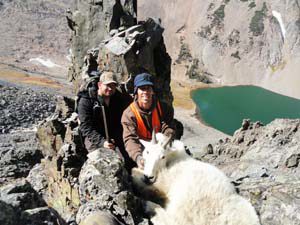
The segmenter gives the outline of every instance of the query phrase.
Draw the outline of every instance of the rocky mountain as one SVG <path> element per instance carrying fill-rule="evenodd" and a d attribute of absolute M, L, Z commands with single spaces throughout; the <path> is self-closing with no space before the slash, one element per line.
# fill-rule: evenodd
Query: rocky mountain
<path fill-rule="evenodd" d="M 298 41 L 291 45 L 289 33 L 293 33 L 296 28 L 291 21 L 291 27 L 284 33 L 281 25 L 275 24 L 274 18 L 279 21 L 279 14 L 272 12 L 274 19 L 270 17 L 270 7 L 281 6 L 297 17 L 297 1 L 267 2 L 217 0 L 206 2 L 192 1 L 179 2 L 175 0 L 159 2 L 153 1 L 147 6 L 147 2 L 139 1 L 141 9 L 145 8 L 154 15 L 159 14 L 171 19 L 168 27 L 166 21 L 165 40 L 162 36 L 162 30 L 158 20 L 149 20 L 136 26 L 135 21 L 136 1 L 77 0 L 72 10 L 67 10 L 68 23 L 71 30 L 71 57 L 73 64 L 68 72 L 74 83 L 82 81 L 94 69 L 111 69 L 116 72 L 120 80 L 130 78 L 130 74 L 140 70 L 142 65 L 155 74 L 165 98 L 171 101 L 172 97 L 169 86 L 171 77 L 170 71 L 171 61 L 167 51 L 171 50 L 176 79 L 183 80 L 187 78 L 217 83 L 226 83 L 230 75 L 222 72 L 231 69 L 242 70 L 242 66 L 250 70 L 247 82 L 258 81 L 251 72 L 270 62 L 280 64 L 281 60 L 277 51 L 272 51 L 278 47 L 282 56 L 290 56 L 294 60 L 297 55 Z M 116 153 L 103 148 L 89 154 L 83 148 L 78 131 L 78 121 L 74 110 L 75 100 L 65 97 L 55 97 L 40 91 L 2 84 L 0 94 L 1 132 L 0 141 L 0 224 L 25 225 L 38 224 L 73 225 L 93 224 L 91 220 L 96 220 L 102 212 L 108 212 L 124 225 L 146 225 L 151 224 L 144 208 L 145 202 L 136 194 L 128 173 L 124 168 L 124 163 Z M 300 121 L 278 119 L 265 126 L 258 122 L 244 121 L 241 128 L 235 132 L 234 137 L 225 137 L 219 133 L 212 133 L 204 128 L 200 134 L 198 124 L 185 114 L 185 134 L 182 141 L 193 144 L 190 149 L 194 157 L 213 164 L 220 168 L 230 177 L 238 192 L 254 205 L 263 225 L 300 224 L 299 213 L 299 185 L 300 135 L 299 131 Z M 37 45 L 26 41 L 28 36 L 37 34 L 28 32 L 42 17 L 48 22 L 52 17 L 61 18 L 59 12 L 68 5 L 67 1 L 0 1 L 1 18 L 8 32 L 2 35 L 9 41 L 1 44 L 1 59 L 4 63 L 25 69 L 31 57 L 40 49 L 46 54 L 57 56 L 63 62 L 65 47 L 58 37 L 60 31 L 57 27 L 53 33 L 49 31 L 40 31 L 45 35 L 51 33 L 45 41 L 53 40 L 53 48 L 43 44 Z M 10 21 L 17 21 L 12 15 L 17 15 L 24 20 L 24 25 L 20 32 L 27 28 L 24 43 L 16 34 L 15 44 L 20 46 L 11 53 L 15 46 L 6 35 L 15 36 L 8 28 L 15 29 Z M 177 20 L 184 23 L 175 29 L 175 33 L 168 33 Z M 291 67 L 288 60 L 284 67 L 276 68 L 274 74 Z M 237 71 L 234 77 L 236 83 L 244 81 Z M 191 19 L 204 17 L 200 25 Z M 208 144 L 203 145 L 205 136 L 211 135 Z M 15 55 L 18 51 L 23 56 L 14 62 Z M 269 46 L 269 39 L 274 39 L 274 49 Z M 31 17 L 31 13 L 35 19 L 27 23 L 26 16 Z M 241 10 L 240 20 L 234 19 Z M 276 31 L 283 33 L 281 39 L 277 35 Z M 164 40 L 168 41 L 169 48 L 164 46 Z M 198 26 L 199 33 L 191 31 Z M 19 50 L 24 46 L 28 51 Z M 244 20 L 244 27 L 239 23 Z M 255 62 L 258 68 L 252 67 Z M 57 104 L 54 111 L 54 100 Z M 272 28 L 267 27 L 267 22 Z M 183 72 L 179 77 L 179 71 Z"/>
<path fill-rule="evenodd" d="M 40 1 L 24 0 L 1 0 L 0 3 L 0 60 L 1 64 L 9 65 L 14 69 L 18 68 L 24 71 L 49 75 L 59 78 L 65 78 L 68 70 L 69 61 L 67 57 L 69 55 L 70 41 L 70 32 L 67 25 L 66 14 L 67 9 L 73 6 L 75 0 L 50 1 L 46 0 Z"/>
<path fill-rule="evenodd" d="M 300 0 L 289 1 L 273 0 L 227 0 L 195 1 L 191 0 L 151 1 L 141 0 L 138 5 L 138 18 L 155 17 L 161 18 L 162 23 L 165 28 L 165 38 L 167 48 L 173 60 L 172 77 L 183 81 L 187 77 L 198 80 L 205 80 L 223 85 L 251 84 L 263 87 L 285 95 L 300 98 L 300 92 L 298 87 L 300 83 L 299 71 L 300 67 Z"/>

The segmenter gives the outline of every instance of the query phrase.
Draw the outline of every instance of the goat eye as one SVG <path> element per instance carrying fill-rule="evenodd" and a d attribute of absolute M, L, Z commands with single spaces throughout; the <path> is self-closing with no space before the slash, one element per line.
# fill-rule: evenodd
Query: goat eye
<path fill-rule="evenodd" d="M 165 159 L 165 156 L 161 156 L 161 159 Z"/>

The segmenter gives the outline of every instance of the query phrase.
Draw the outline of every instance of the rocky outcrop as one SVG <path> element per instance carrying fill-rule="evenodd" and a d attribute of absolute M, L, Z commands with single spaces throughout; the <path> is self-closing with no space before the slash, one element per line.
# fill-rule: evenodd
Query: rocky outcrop
<path fill-rule="evenodd" d="M 79 223 L 92 214 L 92 215 L 98 212 L 109 212 L 109 214 L 114 216 L 119 222 L 126 224 L 138 224 L 147 219 L 143 219 L 143 206 L 142 201 L 133 194 L 129 175 L 124 167 L 124 163 L 118 155 L 113 151 L 109 151 L 106 149 L 100 149 L 88 154 L 88 161 L 85 164 L 82 168 L 79 178 L 79 190 L 81 205 L 76 216 L 76 221 Z"/>
<path fill-rule="evenodd" d="M 12 184 L 5 185 L 0 188 L 0 220 L 1 224 L 22 224 L 26 225 L 35 224 L 47 224 L 51 223 L 56 225 L 63 224 L 63 221 L 56 212 L 56 211 L 46 205 L 44 201 L 32 187 L 29 183 L 23 180 Z"/>
<path fill-rule="evenodd" d="M 103 70 L 116 72 L 119 82 L 126 83 L 127 92 L 133 93 L 133 80 L 136 75 L 141 72 L 147 71 L 155 76 L 157 85 L 158 94 L 165 100 L 170 103 L 173 99 L 170 90 L 171 59 L 166 51 L 162 34 L 164 29 L 161 27 L 160 22 L 152 19 L 142 22 L 136 23 L 136 1 L 126 1 L 123 3 L 120 1 L 111 2 L 107 1 L 102 1 L 98 4 L 93 2 L 88 4 L 83 1 L 79 1 L 77 5 L 77 10 L 70 13 L 70 20 L 73 24 L 72 48 L 73 56 L 73 64 L 70 68 L 69 78 L 73 81 L 76 90 L 84 80 L 89 77 L 91 72 L 96 70 L 101 73 Z M 94 21 L 102 21 L 98 24 Z"/>
<path fill-rule="evenodd" d="M 236 131 L 232 139 L 221 140 L 215 145 L 210 145 L 197 157 L 214 164 L 221 168 L 232 180 L 239 192 L 252 202 L 260 216 L 262 224 L 266 225 L 270 224 L 298 224 L 300 221 L 297 215 L 299 211 L 299 189 L 298 185 L 300 180 L 299 171 L 299 161 L 300 149 L 298 144 L 300 140 L 299 130 L 300 120 L 277 119 L 265 126 L 258 122 L 253 123 L 248 120 L 244 120 L 241 128 Z"/>
<path fill-rule="evenodd" d="M 44 199 L 45 203 L 58 213 L 66 223 L 73 224 L 85 223 L 87 218 L 92 219 L 105 212 L 112 216 L 124 224 L 148 224 L 148 220 L 143 218 L 144 214 L 141 200 L 134 196 L 131 186 L 130 178 L 119 155 L 113 151 L 105 149 L 99 149 L 87 155 L 87 151 L 83 147 L 77 130 L 78 124 L 76 114 L 72 113 L 74 110 L 74 105 L 70 99 L 66 98 L 58 98 L 60 101 L 57 106 L 55 114 L 39 125 L 37 133 L 44 159 L 31 170 L 27 178 L 27 180 L 38 194 Z"/>
<path fill-rule="evenodd" d="M 7 181 L 18 178 L 27 176 L 34 165 L 40 162 L 43 156 L 42 155 L 39 147 L 38 142 L 35 136 L 35 132 L 31 131 L 32 132 L 24 132 L 20 131 L 20 132 L 12 134 L 4 134 L 0 135 L 0 184 L 6 183 Z"/>
<path fill-rule="evenodd" d="M 40 147 L 36 138 L 36 134 L 34 130 L 34 126 L 37 126 L 38 122 L 49 116 L 55 109 L 55 99 L 54 95 L 40 91 L 35 91 L 29 88 L 1 85 L 0 88 L 0 129 L 1 133 L 0 138 L 0 183 L 2 184 L 14 179 L 22 177 L 26 177 L 31 169 L 35 164 L 40 162 L 43 156 L 40 150 Z"/>
<path fill-rule="evenodd" d="M 72 31 L 71 43 L 72 59 L 72 65 L 69 69 L 69 75 L 68 73 L 69 80 L 78 80 L 82 71 L 84 59 L 88 49 L 96 48 L 100 43 L 100 42 L 109 37 L 110 31 L 114 30 L 123 29 L 136 24 L 136 0 L 124 1 L 117 0 L 113 1 L 105 0 L 93 0 L 91 1 L 83 0 L 76 1 L 75 10 L 68 12 L 67 17 L 69 21 L 69 26 Z"/>
<path fill-rule="evenodd" d="M 11 134 L 4 134 L 0 135 L 2 146 L 7 150 L 0 154 L 11 152 L 11 159 L 5 164 L 0 164 L 4 174 L 16 174 L 16 176 L 2 178 L 0 193 L 0 224 L 28 224 L 43 224 L 43 220 L 55 224 L 74 224 L 83 223 L 99 218 L 99 214 L 106 212 L 125 224 L 146 224 L 150 223 L 145 217 L 143 208 L 144 202 L 134 195 L 128 175 L 119 156 L 112 151 L 102 149 L 87 156 L 80 143 L 80 139 L 76 130 L 77 120 L 73 113 L 74 102 L 66 98 L 59 98 L 59 102 L 55 114 L 39 125 L 39 131 L 49 135 L 50 140 L 59 136 L 61 140 L 60 146 L 54 149 L 53 145 L 33 145 L 37 140 L 28 138 L 33 133 L 27 132 L 28 136 L 21 129 L 19 135 L 14 137 L 15 143 L 6 141 Z M 237 130 L 232 138 L 220 139 L 217 144 L 208 145 L 202 152 L 193 151 L 194 156 L 204 161 L 214 164 L 223 170 L 231 179 L 240 193 L 252 202 L 260 216 L 262 224 L 296 224 L 300 222 L 297 217 L 299 210 L 298 192 L 300 152 L 298 148 L 300 120 L 291 120 L 278 119 L 265 126 L 258 122 L 244 121 L 241 128 Z M 25 147 L 27 142 L 35 152 L 40 152 L 38 157 L 29 152 Z M 9 163 L 24 173 L 18 173 L 15 169 L 8 173 L 5 171 L 11 168 Z M 65 129 L 54 129 L 52 124 L 59 124 Z M 1 161 L 10 158 L 1 155 Z M 51 125 L 49 130 L 40 128 Z M 46 134 L 39 137 L 47 137 Z M 39 158 L 43 153 L 43 159 Z M 16 160 L 20 164 L 15 164 Z"/>
<path fill-rule="evenodd" d="M 133 81 L 135 76 L 140 73 L 146 71 L 150 73 L 155 77 L 156 91 L 158 96 L 171 104 L 172 100 L 173 100 L 170 89 L 170 74 L 171 60 L 166 50 L 162 34 L 164 29 L 161 26 L 159 22 L 152 19 L 148 19 L 135 26 L 129 28 L 122 32 L 116 34 L 109 39 L 101 43 L 99 47 L 98 66 L 99 71 L 112 71 L 116 73 L 118 78 L 125 86 L 126 91 L 133 94 Z"/>
<path fill-rule="evenodd" d="M 262 1 L 245 0 L 237 1 L 224 0 L 208 1 L 177 0 L 173 1 L 151 1 L 141 0 L 138 5 L 139 19 L 144 19 L 150 16 L 161 18 L 165 31 L 166 46 L 174 62 L 172 69 L 172 77 L 182 81 L 188 77 L 194 80 L 205 76 L 215 83 L 225 85 L 251 84 L 261 86 L 279 93 L 293 97 L 300 98 L 300 92 L 298 87 L 299 81 L 298 75 L 300 58 L 299 51 L 300 46 L 299 37 L 300 4 L 298 0 L 286 1 L 274 1 L 270 0 Z M 188 50 L 191 58 L 186 60 L 186 57 L 181 63 L 175 62 L 182 57 L 182 50 Z M 197 60 L 198 68 L 195 69 L 195 75 L 191 77 L 189 71 L 194 63 L 193 60 Z"/>
<path fill-rule="evenodd" d="M 98 218 L 100 212 L 106 212 L 125 224 L 150 224 L 144 215 L 143 202 L 133 194 L 128 173 L 124 169 L 123 163 L 115 152 L 101 149 L 88 155 L 81 144 L 77 129 L 78 125 L 73 100 L 60 97 L 56 112 L 40 124 L 37 133 L 39 145 L 32 133 L 20 130 L 15 134 L 0 135 L 1 145 L 0 174 L 1 178 L 0 199 L 0 224 L 84 224 L 87 218 L 92 220 Z M 299 130 L 299 120 L 277 120 L 266 126 L 245 120 L 241 129 L 236 132 L 233 138 L 227 138 L 209 146 L 195 156 L 216 165 L 225 171 L 231 178 L 241 194 L 251 200 L 260 216 L 262 224 L 299 224 L 299 199 Z M 285 48 L 294 51 L 299 43 L 295 41 L 293 47 L 287 34 L 294 29 L 292 21 L 284 40 L 279 41 L 278 33 L 269 31 L 266 24 L 270 24 L 274 32 L 278 27 L 271 17 L 270 6 L 282 6 L 280 2 L 255 3 L 251 1 L 215 1 L 214 4 L 203 3 L 200 10 L 195 6 L 184 12 L 192 16 L 195 9 L 197 17 L 205 15 L 198 33 L 186 32 L 194 27 L 187 23 L 176 30 L 180 41 L 180 56 L 175 64 L 187 64 L 188 77 L 209 82 L 217 82 L 227 78 L 227 64 L 220 64 L 220 54 L 228 65 L 235 65 L 239 73 L 246 59 L 253 59 L 261 70 L 266 62 L 280 63 L 282 58 L 278 57 L 277 50 L 286 58 Z M 94 67 L 100 71 L 108 69 L 117 73 L 121 82 L 133 75 L 125 87 L 132 91 L 132 77 L 142 68 L 148 70 L 156 76 L 163 98 L 172 101 L 169 86 L 171 61 L 164 46 L 161 26 L 153 19 L 130 28 L 134 20 L 136 6 L 130 1 L 77 1 L 76 9 L 68 12 L 69 25 L 73 33 L 72 51 L 74 65 L 71 69 L 70 77 L 78 83 L 80 74 L 92 72 L 83 67 L 88 61 L 83 60 L 87 50 L 93 47 L 97 52 Z M 9 88 L 8 93 L 14 93 L 13 101 L 22 100 L 18 111 L 8 105 L 12 100 L 1 101 L 3 114 L 19 112 L 17 116 L 30 114 L 43 106 L 37 102 L 42 98 L 51 107 L 51 99 L 38 96 L 30 106 L 31 112 L 25 106 L 30 99 L 22 98 L 23 94 Z M 240 27 L 237 21 L 228 25 L 227 20 L 237 7 L 247 15 L 252 15 L 254 19 L 245 21 L 246 16 L 241 18 L 247 26 Z M 266 57 L 267 45 L 261 44 L 273 37 L 276 51 Z M 290 62 L 275 68 L 275 72 L 284 71 Z M 170 13 L 165 13 L 169 17 L 175 16 L 176 9 Z M 248 32 L 252 38 L 248 40 L 245 36 Z M 168 1 L 161 1 L 160 4 L 168 4 Z M 286 3 L 289 8 L 293 1 Z M 197 60 L 198 49 L 201 57 Z M 30 125 L 36 123 L 31 119 Z M 151 1 L 153 7 L 157 4 Z M 43 118 L 49 114 L 43 113 Z M 183 16 L 178 18 L 187 19 Z"/>

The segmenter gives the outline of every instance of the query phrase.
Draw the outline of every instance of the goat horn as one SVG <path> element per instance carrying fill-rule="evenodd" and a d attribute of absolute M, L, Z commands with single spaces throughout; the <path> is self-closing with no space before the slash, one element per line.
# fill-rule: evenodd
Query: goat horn
<path fill-rule="evenodd" d="M 151 143 L 153 144 L 157 144 L 156 133 L 155 134 L 155 129 L 153 129 L 152 134 L 152 138 Z"/>
<path fill-rule="evenodd" d="M 163 149 L 166 149 L 167 145 L 171 142 L 172 138 L 172 136 L 169 136 L 167 140 L 162 144 Z"/>

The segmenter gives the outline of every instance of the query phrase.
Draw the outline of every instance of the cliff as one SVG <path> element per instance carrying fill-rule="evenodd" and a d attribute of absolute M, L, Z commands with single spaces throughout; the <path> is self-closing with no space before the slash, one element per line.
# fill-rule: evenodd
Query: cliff
<path fill-rule="evenodd" d="M 140 20 L 150 16 L 160 18 L 165 29 L 166 46 L 173 60 L 172 71 L 172 77 L 183 82 L 187 77 L 192 81 L 203 80 L 222 85 L 233 85 L 248 84 L 260 86 L 291 97 L 300 98 L 300 92 L 297 86 L 300 82 L 298 74 L 300 58 L 299 52 L 300 46 L 299 38 L 300 32 L 300 4 L 299 0 L 287 1 L 275 1 L 271 0 L 259 1 L 247 0 L 233 1 L 229 0 L 199 1 L 188 0 L 156 1 L 141 0 L 138 5 L 138 16 Z"/>

